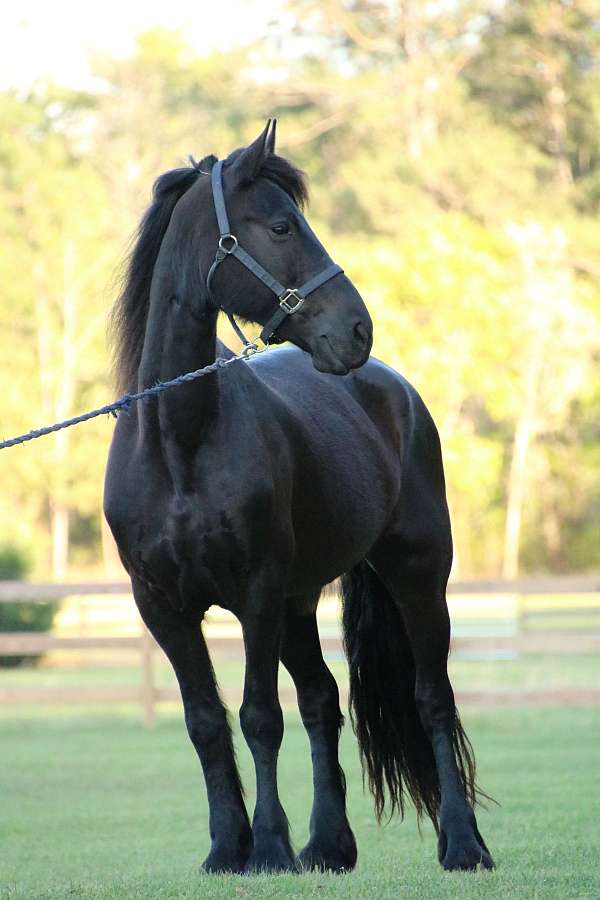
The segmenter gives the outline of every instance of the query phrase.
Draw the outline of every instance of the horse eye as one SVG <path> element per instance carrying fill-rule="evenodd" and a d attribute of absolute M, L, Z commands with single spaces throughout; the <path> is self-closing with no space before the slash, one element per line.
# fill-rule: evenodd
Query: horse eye
<path fill-rule="evenodd" d="M 284 235 L 290 233 L 290 229 L 287 222 L 280 222 L 273 225 L 271 229 L 275 234 L 280 235 Z"/>

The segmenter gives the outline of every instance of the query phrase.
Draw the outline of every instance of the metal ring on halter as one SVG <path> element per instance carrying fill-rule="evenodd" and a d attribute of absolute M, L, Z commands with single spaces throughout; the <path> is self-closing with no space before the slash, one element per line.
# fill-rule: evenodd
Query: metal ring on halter
<path fill-rule="evenodd" d="M 247 359 L 255 353 L 258 352 L 258 346 L 254 343 L 246 343 L 241 352 L 241 356 L 245 359 Z"/>
<path fill-rule="evenodd" d="M 267 343 L 263 348 L 259 348 L 255 342 L 246 343 L 240 353 L 241 357 L 245 360 L 248 360 L 253 355 L 265 352 L 269 346 Z"/>
<path fill-rule="evenodd" d="M 234 252 L 238 245 L 238 241 L 236 236 L 230 233 L 221 236 L 218 243 L 219 249 L 224 253 L 228 255 Z M 229 248 L 225 246 L 223 242 L 228 240 L 231 240 L 233 243 Z"/>

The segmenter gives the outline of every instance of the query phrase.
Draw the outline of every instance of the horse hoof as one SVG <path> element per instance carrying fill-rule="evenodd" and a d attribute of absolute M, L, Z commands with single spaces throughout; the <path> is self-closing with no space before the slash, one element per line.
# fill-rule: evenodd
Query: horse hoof
<path fill-rule="evenodd" d="M 354 837 L 350 831 L 350 838 L 334 847 L 321 844 L 317 841 L 311 841 L 301 852 L 299 856 L 299 863 L 304 871 L 311 871 L 332 872 L 338 874 L 352 871 L 356 865 L 357 851 Z"/>
<path fill-rule="evenodd" d="M 443 832 L 440 836 L 439 858 L 442 866 L 446 871 L 474 871 L 479 869 L 488 870 L 494 869 L 495 865 L 489 851 L 479 843 L 474 835 L 468 838 L 446 841 Z"/>
<path fill-rule="evenodd" d="M 233 851 L 221 850 L 212 850 L 202 864 L 199 870 L 200 874 L 240 874 L 244 872 L 247 858 Z"/>
<path fill-rule="evenodd" d="M 273 848 L 255 849 L 250 856 L 244 868 L 244 874 L 253 875 L 251 874 L 280 873 L 299 873 L 298 865 L 291 849 L 282 847 L 278 848 Z"/>

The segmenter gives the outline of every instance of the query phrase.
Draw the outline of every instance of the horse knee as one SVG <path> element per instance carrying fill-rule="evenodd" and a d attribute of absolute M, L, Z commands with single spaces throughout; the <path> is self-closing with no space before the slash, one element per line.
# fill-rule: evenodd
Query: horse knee
<path fill-rule="evenodd" d="M 279 750 L 283 737 L 283 717 L 281 708 L 278 702 L 269 705 L 259 703 L 253 700 L 248 700 L 242 704 L 239 715 L 242 731 L 249 746 L 258 745 L 274 750 Z"/>
<path fill-rule="evenodd" d="M 413 593 L 442 598 L 445 594 L 445 590 L 450 571 L 452 560 L 452 551 L 436 540 L 425 540 L 416 547 L 407 548 L 403 561 L 403 577 L 404 591 L 409 590 Z"/>
<path fill-rule="evenodd" d="M 447 674 L 439 679 L 433 680 L 417 679 L 415 687 L 415 701 L 425 732 L 431 737 L 436 731 L 452 729 L 455 716 L 455 706 L 453 692 Z"/>
<path fill-rule="evenodd" d="M 190 708 L 185 711 L 185 721 L 189 736 L 194 746 L 200 749 L 204 749 L 221 745 L 223 741 L 228 741 L 229 733 L 225 710 L 223 709 Z"/>
<path fill-rule="evenodd" d="M 330 671 L 326 669 L 318 681 L 301 687 L 298 691 L 298 703 L 303 722 L 306 727 L 320 723 L 335 721 L 337 726 L 341 727 L 343 719 L 339 706 L 339 693 L 337 683 Z"/>

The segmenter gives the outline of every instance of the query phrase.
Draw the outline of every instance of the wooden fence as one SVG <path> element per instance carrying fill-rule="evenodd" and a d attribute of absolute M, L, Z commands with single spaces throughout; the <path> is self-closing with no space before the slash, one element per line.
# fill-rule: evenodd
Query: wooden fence
<path fill-rule="evenodd" d="M 537 616 L 547 616 L 549 611 L 537 612 L 520 605 L 515 628 L 509 633 L 460 634 L 452 639 L 453 653 L 551 653 L 600 653 L 600 626 L 592 629 L 567 630 L 560 627 L 560 615 L 574 616 L 600 612 L 600 576 L 566 576 L 561 577 L 521 578 L 513 581 L 487 580 L 450 583 L 448 592 L 452 595 L 514 595 L 523 598 L 534 595 L 599 595 L 598 605 L 581 607 L 569 606 L 552 613 L 558 620 L 558 626 L 552 630 L 529 630 L 524 626 Z M 140 703 L 146 725 L 154 725 L 157 703 L 180 699 L 176 688 L 161 688 L 156 685 L 154 657 L 158 647 L 141 622 L 138 636 L 83 636 L 61 637 L 46 633 L 22 632 L 0 633 L 0 656 L 22 656 L 44 654 L 52 651 L 77 650 L 128 651 L 137 655 L 142 676 L 140 686 L 77 689 L 5 687 L 0 683 L 0 704 L 73 704 Z M 131 586 L 125 582 L 93 582 L 58 584 L 0 581 L 0 603 L 55 600 L 103 595 L 128 595 Z M 496 704 L 514 701 L 528 703 L 560 702 L 600 703 L 600 689 L 556 691 L 525 691 L 509 697 L 504 692 L 490 691 L 464 692 L 458 696 L 459 701 Z M 220 658 L 237 659 L 244 657 L 241 639 L 233 637 L 209 637 L 210 650 Z M 321 639 L 325 656 L 339 655 L 342 651 L 340 637 L 326 635 Z"/>

